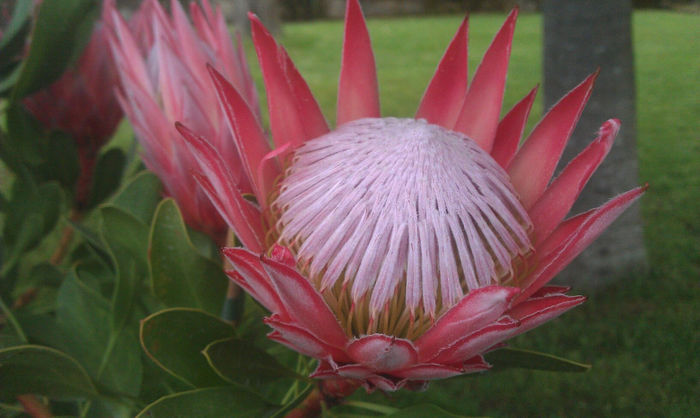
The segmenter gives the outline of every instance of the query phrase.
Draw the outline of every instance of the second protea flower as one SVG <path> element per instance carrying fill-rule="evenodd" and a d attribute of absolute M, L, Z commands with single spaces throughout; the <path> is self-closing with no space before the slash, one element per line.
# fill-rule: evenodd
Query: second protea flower
<path fill-rule="evenodd" d="M 174 121 L 182 121 L 207 137 L 222 157 L 231 164 L 236 186 L 245 192 L 250 192 L 250 184 L 242 171 L 239 154 L 233 144 L 232 133 L 228 128 L 206 68 L 208 62 L 235 84 L 251 108 L 258 109 L 257 93 L 249 73 L 240 41 L 234 46 L 221 10 L 213 8 L 208 0 L 190 3 L 191 24 L 180 2 L 172 0 L 169 16 L 157 0 L 145 0 L 131 27 L 113 10 L 110 17 L 114 29 L 108 34 L 121 82 L 121 89 L 118 95 L 119 101 L 134 129 L 136 136 L 144 150 L 143 157 L 148 168 L 157 174 L 163 183 L 167 194 L 176 200 L 188 225 L 207 233 L 218 242 L 224 242 L 227 228 L 225 223 L 198 186 L 190 173 L 197 165 L 194 157 L 188 152 L 174 126 Z"/>
<path fill-rule="evenodd" d="M 482 355 L 505 340 L 540 325 L 584 301 L 582 296 L 566 296 L 566 288 L 545 285 L 644 192 L 639 187 L 596 209 L 564 220 L 586 181 L 606 155 L 619 128 L 618 120 L 605 121 L 597 138 L 550 184 L 550 178 L 591 91 L 595 73 L 577 86 L 547 113 L 518 150 L 518 146 L 535 93 L 534 89 L 499 121 L 508 63 L 517 10 L 512 12 L 494 39 L 469 85 L 467 81 L 467 21 L 458 29 L 424 95 L 415 118 L 380 118 L 374 59 L 367 29 L 357 0 L 349 0 L 338 99 L 337 129 L 330 130 L 307 86 L 284 51 L 253 15 L 252 33 L 267 88 L 271 128 L 276 150 L 271 150 L 255 115 L 238 92 L 216 70 L 211 72 L 255 198 L 245 197 L 236 186 L 234 167 L 205 138 L 182 126 L 178 126 L 200 162 L 199 182 L 245 247 L 223 249 L 234 268 L 228 275 L 272 313 L 265 321 L 273 330 L 268 337 L 320 361 L 312 376 L 323 379 L 349 379 L 364 384 L 367 389 L 397 390 L 402 387 L 421 387 L 426 381 L 489 369 Z"/>

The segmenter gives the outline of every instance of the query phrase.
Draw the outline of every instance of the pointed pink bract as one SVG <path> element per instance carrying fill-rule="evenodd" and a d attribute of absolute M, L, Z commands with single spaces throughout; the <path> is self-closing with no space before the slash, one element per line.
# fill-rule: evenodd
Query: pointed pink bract
<path fill-rule="evenodd" d="M 183 125 L 178 123 L 176 127 L 185 140 L 199 164 L 199 168 L 204 175 L 194 173 L 196 179 L 203 188 L 222 217 L 244 245 L 254 251 L 264 251 L 264 233 L 261 223 L 261 211 L 250 202 L 244 199 L 225 163 L 214 147 L 203 138 L 195 134 Z"/>
<path fill-rule="evenodd" d="M 565 145 L 570 137 L 587 101 L 590 96 L 593 85 L 598 73 L 596 72 L 588 77 L 559 101 L 543 118 L 533 130 L 523 146 L 517 153 L 508 170 L 513 185 L 520 196 L 521 201 L 526 209 L 530 208 L 541 195 L 546 187 L 559 160 Z"/>
<path fill-rule="evenodd" d="M 289 266 L 270 259 L 262 258 L 262 264 L 283 303 L 287 306 L 290 316 L 299 324 L 308 330 L 314 330 L 314 334 L 325 343 L 335 346 L 342 347 L 347 339 L 336 318 L 318 293 L 305 278 Z"/>
<path fill-rule="evenodd" d="M 620 126 L 618 120 L 609 120 L 600 128 L 599 135 L 590 145 L 568 164 L 562 172 L 545 191 L 533 206 L 529 212 L 535 231 L 536 245 L 546 239 L 566 215 L 573 205 L 588 180 L 608 153 Z"/>
<path fill-rule="evenodd" d="M 212 79 L 216 87 L 217 94 L 230 128 L 234 134 L 233 136 L 238 153 L 240 155 L 247 174 L 252 183 L 257 200 L 265 210 L 267 203 L 267 195 L 272 188 L 275 179 L 279 174 L 279 168 L 274 164 L 268 164 L 262 167 L 262 161 L 270 151 L 266 138 L 253 112 L 235 88 L 217 71 L 212 67 L 208 67 Z M 262 170 L 262 178 L 258 178 L 258 170 Z M 259 181 L 264 182 L 259 185 Z"/>
<path fill-rule="evenodd" d="M 539 250 L 542 255 L 536 270 L 530 274 L 523 285 L 524 291 L 516 298 L 516 303 L 523 301 L 547 283 L 589 245 L 619 216 L 644 193 L 647 187 L 640 187 L 618 196 L 600 207 L 579 215 L 564 222 L 540 245 Z"/>
<path fill-rule="evenodd" d="M 429 329 L 415 342 L 422 362 L 434 357 L 442 348 L 496 320 L 506 311 L 511 300 L 519 293 L 520 289 L 495 286 L 489 286 L 472 291 L 465 296 L 460 302 L 448 311 Z"/>
<path fill-rule="evenodd" d="M 516 7 L 510 14 L 490 45 L 477 69 L 464 100 L 464 104 L 454 128 L 455 130 L 463 133 L 476 142 L 487 152 L 491 151 L 501 111 L 507 71 L 516 19 L 518 14 L 518 10 Z"/>
<path fill-rule="evenodd" d="M 360 5 L 358 0 L 349 0 L 347 3 L 345 23 L 345 32 L 337 101 L 337 118 L 335 122 L 339 125 L 357 119 L 380 116 L 379 97 L 375 62 L 370 39 Z"/>
<path fill-rule="evenodd" d="M 249 14 L 251 25 L 253 40 L 265 81 L 272 134 L 275 144 L 279 147 L 287 143 L 291 144 L 290 152 L 308 140 L 322 135 L 328 132 L 328 126 L 313 95 L 286 52 L 274 39 L 255 15 Z"/>
<path fill-rule="evenodd" d="M 362 337 L 350 343 L 347 348 L 347 352 L 355 361 L 378 371 L 389 371 L 402 369 L 414 364 L 417 360 L 417 355 L 415 347 L 411 341 L 381 334 L 375 334 Z"/>
<path fill-rule="evenodd" d="M 424 118 L 430 123 L 436 124 L 449 129 L 453 128 L 463 104 L 468 82 L 468 43 L 468 18 L 465 17 L 442 58 L 424 94 L 415 116 L 416 119 Z"/>
<path fill-rule="evenodd" d="M 499 123 L 491 153 L 494 160 L 498 162 L 501 167 L 507 169 L 511 162 L 516 152 L 519 145 L 539 86 L 535 86 L 530 93 L 514 106 Z"/>

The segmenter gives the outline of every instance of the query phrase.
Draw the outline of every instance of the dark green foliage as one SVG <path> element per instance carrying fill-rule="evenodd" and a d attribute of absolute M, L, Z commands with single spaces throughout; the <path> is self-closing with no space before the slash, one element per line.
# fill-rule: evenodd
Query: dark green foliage
<path fill-rule="evenodd" d="M 60 76 L 67 65 L 78 57 L 91 32 L 95 15 L 98 10 L 99 2 L 92 0 L 44 0 L 41 5 L 33 28 L 31 45 L 28 54 L 21 65 L 21 69 L 12 94 L 13 101 L 17 101 L 40 88 L 49 84 Z"/>

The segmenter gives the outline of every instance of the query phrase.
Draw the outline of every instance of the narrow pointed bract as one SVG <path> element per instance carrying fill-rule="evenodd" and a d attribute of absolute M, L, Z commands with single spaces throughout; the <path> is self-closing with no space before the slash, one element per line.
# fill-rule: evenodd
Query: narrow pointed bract
<path fill-rule="evenodd" d="M 269 338 L 320 362 L 311 376 L 320 379 L 347 379 L 361 382 L 367 390 L 393 390 L 425 387 L 426 381 L 487 370 L 483 353 L 503 346 L 504 341 L 556 317 L 585 301 L 585 297 L 565 295 L 569 288 L 545 285 L 645 191 L 641 188 L 630 191 L 589 212 L 563 220 L 588 178 L 606 155 L 619 128 L 618 120 L 606 121 L 597 138 L 548 186 L 553 171 L 589 95 L 595 75 L 591 76 L 554 106 L 517 150 L 535 95 L 536 87 L 499 122 L 507 68 L 517 11 L 512 12 L 492 43 L 467 91 L 466 19 L 460 26 L 428 87 L 415 118 L 379 118 L 374 61 L 358 1 L 350 0 L 348 6 L 336 128 L 330 132 L 308 87 L 286 53 L 253 15 L 253 37 L 267 87 L 272 133 L 276 148 L 268 150 L 259 121 L 238 92 L 215 71 L 210 71 L 241 162 L 229 160 L 202 136 L 179 127 L 199 167 L 195 175 L 219 212 L 246 247 L 222 250 L 234 268 L 227 274 L 271 312 L 264 322 L 272 328 Z M 242 173 L 258 202 L 246 198 L 233 173 Z"/>
<path fill-rule="evenodd" d="M 509 167 L 508 172 L 524 206 L 529 209 L 541 195 L 552 176 L 565 146 L 589 98 L 598 73 L 596 72 L 588 77 L 552 107 L 533 130 Z"/>
<path fill-rule="evenodd" d="M 347 2 L 346 21 L 341 68 L 338 89 L 337 126 L 356 119 L 368 117 L 380 117 L 378 85 L 374 57 L 368 30 L 358 0 L 351 0 Z"/>
<path fill-rule="evenodd" d="M 425 92 L 415 116 L 416 119 L 424 118 L 430 123 L 442 126 L 448 129 L 453 128 L 463 104 L 468 81 L 468 18 L 465 17 L 440 62 Z"/>
<path fill-rule="evenodd" d="M 620 120 L 609 120 L 599 129 L 599 136 L 589 146 L 570 162 L 558 177 L 548 187 L 529 212 L 531 218 L 538 234 L 536 240 L 540 242 L 547 238 L 554 229 L 568 213 L 588 180 L 603 160 L 611 148 L 620 126 Z"/>
<path fill-rule="evenodd" d="M 491 152 L 491 156 L 505 169 L 507 169 L 516 153 L 522 137 L 539 86 L 535 86 L 530 92 L 507 113 L 498 125 L 497 131 L 494 140 L 494 145 Z"/>
<path fill-rule="evenodd" d="M 290 152 L 306 141 L 328 132 L 328 126 L 315 99 L 312 95 L 308 86 L 301 76 L 286 52 L 275 40 L 255 15 L 250 15 L 253 40 L 265 81 L 272 136 L 277 147 L 290 143 Z"/>
<path fill-rule="evenodd" d="M 490 152 L 492 148 L 502 104 L 513 36 L 518 12 L 517 7 L 510 14 L 487 50 L 482 61 L 477 69 L 465 98 L 464 103 L 454 129 L 463 133 L 482 147 L 486 152 Z"/>

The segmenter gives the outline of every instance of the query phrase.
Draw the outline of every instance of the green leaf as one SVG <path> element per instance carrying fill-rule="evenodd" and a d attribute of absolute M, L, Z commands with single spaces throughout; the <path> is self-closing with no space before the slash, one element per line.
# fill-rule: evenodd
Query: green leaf
<path fill-rule="evenodd" d="M 30 283 L 36 286 L 46 285 L 58 287 L 61 283 L 63 278 L 63 274 L 59 268 L 53 264 L 45 262 L 34 265 L 29 276 L 31 277 Z"/>
<path fill-rule="evenodd" d="M 30 393 L 47 396 L 53 399 L 82 399 L 97 396 L 97 391 L 90 378 L 86 372 L 77 361 L 66 354 L 52 348 L 33 345 L 21 345 L 0 350 L 0 392 L 5 400 L 11 399 L 20 394 Z"/>
<path fill-rule="evenodd" d="M 55 180 L 71 191 L 80 173 L 80 166 L 78 154 L 74 139 L 69 135 L 60 131 L 55 131 L 50 134 L 48 141 L 48 153 L 46 156 L 46 163 L 43 168 L 44 173 L 43 180 Z"/>
<path fill-rule="evenodd" d="M 220 249 L 218 245 L 213 241 L 211 237 L 204 233 L 188 227 L 187 230 L 191 241 L 193 245 L 198 251 L 203 256 L 212 260 L 220 260 Z"/>
<path fill-rule="evenodd" d="M 12 52 L 7 49 L 11 49 L 10 44 L 15 43 L 19 43 L 15 37 L 19 37 L 27 28 L 32 9 L 33 2 L 20 0 L 15 2 L 12 18 L 0 38 L 0 56 L 4 59 Z"/>
<path fill-rule="evenodd" d="M 43 237 L 51 231 L 56 225 L 60 212 L 63 196 L 61 189 L 56 183 L 48 183 L 38 186 L 30 179 L 22 177 L 16 179 L 13 187 L 11 200 L 7 202 L 7 209 L 3 232 L 3 238 L 7 247 L 7 253 L 0 275 L 5 275 L 14 265 L 21 255 L 37 246 Z"/>
<path fill-rule="evenodd" d="M 511 368 L 519 368 L 548 371 L 569 372 L 585 372 L 589 370 L 591 366 L 555 356 L 554 355 L 528 350 L 507 347 L 496 350 L 486 355 L 486 360 L 494 366 L 491 370 L 496 371 Z"/>
<path fill-rule="evenodd" d="M 275 405 L 269 403 L 252 392 L 237 386 L 198 389 L 166 396 L 151 404 L 139 413 L 136 417 L 153 417 L 194 416 L 202 418 L 210 417 L 215 418 L 227 416 L 244 417 L 259 417 L 266 416 L 274 411 Z"/>
<path fill-rule="evenodd" d="M 135 300 L 137 290 L 141 282 L 147 275 L 147 253 L 148 229 L 146 225 L 130 214 L 113 206 L 104 206 L 100 211 L 102 219 L 101 230 L 102 239 L 106 244 L 116 267 L 117 280 L 114 292 L 111 327 L 116 331 L 120 330 L 128 320 Z"/>
<path fill-rule="evenodd" d="M 420 405 L 411 406 L 400 410 L 386 416 L 390 417 L 413 418 L 422 418 L 426 417 L 437 418 L 453 418 L 464 417 L 466 416 L 451 413 L 434 405 L 428 404 L 418 404 Z"/>
<path fill-rule="evenodd" d="M 117 148 L 112 148 L 100 156 L 96 165 L 93 180 L 93 184 L 89 202 L 87 207 L 90 208 L 94 207 L 103 201 L 116 191 L 120 184 L 126 162 L 126 157 L 123 151 Z M 147 224 L 148 220 L 143 222 Z"/>
<path fill-rule="evenodd" d="M 140 389 L 142 369 L 140 351 L 135 329 L 125 329 L 115 334 L 110 328 L 110 303 L 94 289 L 89 287 L 78 278 L 75 269 L 68 274 L 59 290 L 56 312 L 57 324 L 64 340 L 61 349 L 80 361 L 95 382 L 111 391 L 136 396 Z"/>
<path fill-rule="evenodd" d="M 25 38 L 30 28 L 30 17 L 33 6 L 33 1 L 20 0 L 15 2 L 12 17 L 9 23 L 4 29 L 2 36 L 0 38 L 0 79 L 0 94 L 7 92 L 15 83 L 19 76 L 20 70 L 19 63 L 22 57 L 25 43 Z"/>
<path fill-rule="evenodd" d="M 22 65 L 21 73 L 12 94 L 13 101 L 17 102 L 25 96 L 49 84 L 58 78 L 70 62 L 77 57 L 88 38 L 91 31 L 96 11 L 99 3 L 93 0 L 44 0 L 41 5 L 35 22 L 29 51 Z"/>
<path fill-rule="evenodd" d="M 12 70 L 12 71 L 1 80 L 0 81 L 0 95 L 4 96 L 9 92 L 16 83 L 21 73 L 21 66 L 15 65 Z"/>
<path fill-rule="evenodd" d="M 112 259 L 107 248 L 100 238 L 97 233 L 83 224 L 74 221 L 70 219 L 65 220 L 71 225 L 74 230 L 80 234 L 84 241 L 83 243 L 87 245 L 99 259 L 108 265 L 112 267 Z"/>
<path fill-rule="evenodd" d="M 32 115 L 21 105 L 16 104 L 7 107 L 6 111 L 7 135 L 3 140 L 6 149 L 3 150 L 3 160 L 15 171 L 17 171 L 17 162 L 21 162 L 29 166 L 38 166 L 44 163 L 48 154 L 48 137 L 43 129 Z"/>
<path fill-rule="evenodd" d="M 19 337 L 13 334 L 0 334 L 0 349 L 2 349 L 16 346 L 25 345 L 26 343 L 22 341 Z"/>
<path fill-rule="evenodd" d="M 259 385 L 282 378 L 293 378 L 301 380 L 308 380 L 308 379 L 287 368 L 281 364 L 272 356 L 248 342 L 234 338 L 229 338 L 212 342 L 204 348 L 203 353 L 210 365 L 220 376 L 228 381 L 246 385 Z"/>
<path fill-rule="evenodd" d="M 185 308 L 176 308 L 163 310 L 152 315 L 141 321 L 140 337 L 142 346 L 149 357 L 162 368 L 177 378 L 194 387 L 203 387 L 221 385 L 227 383 L 212 370 L 202 352 L 211 342 L 230 337 L 235 333 L 231 325 L 214 316 L 200 310 Z"/>
<path fill-rule="evenodd" d="M 71 191 L 80 173 L 80 166 L 78 153 L 74 139 L 69 135 L 63 132 L 55 131 L 49 134 L 41 125 L 23 106 L 15 104 L 8 107 L 7 112 L 7 120 L 8 136 L 2 140 L 7 143 L 3 149 L 3 159 L 15 170 L 20 163 L 30 168 L 32 173 L 38 182 L 55 180 Z"/>
<path fill-rule="evenodd" d="M 14 237 L 14 241 L 0 272 L 0 276 L 5 276 L 19 261 L 22 254 L 32 248 L 41 236 L 42 219 L 40 215 L 35 213 L 27 215 L 19 230 L 18 235 Z"/>
<path fill-rule="evenodd" d="M 112 205 L 130 213 L 145 224 L 150 225 L 156 208 L 161 199 L 161 191 L 162 187 L 158 178 L 151 172 L 144 171 L 140 173 L 128 182 L 125 185 L 118 193 L 112 202 Z"/>
<path fill-rule="evenodd" d="M 190 240 L 182 217 L 173 199 L 165 199 L 157 208 L 151 231 L 149 247 L 151 275 L 155 294 L 168 306 L 175 307 L 191 307 L 201 309 L 211 313 L 218 314 L 222 307 L 228 281 L 220 265 L 201 255 L 194 247 Z"/>

